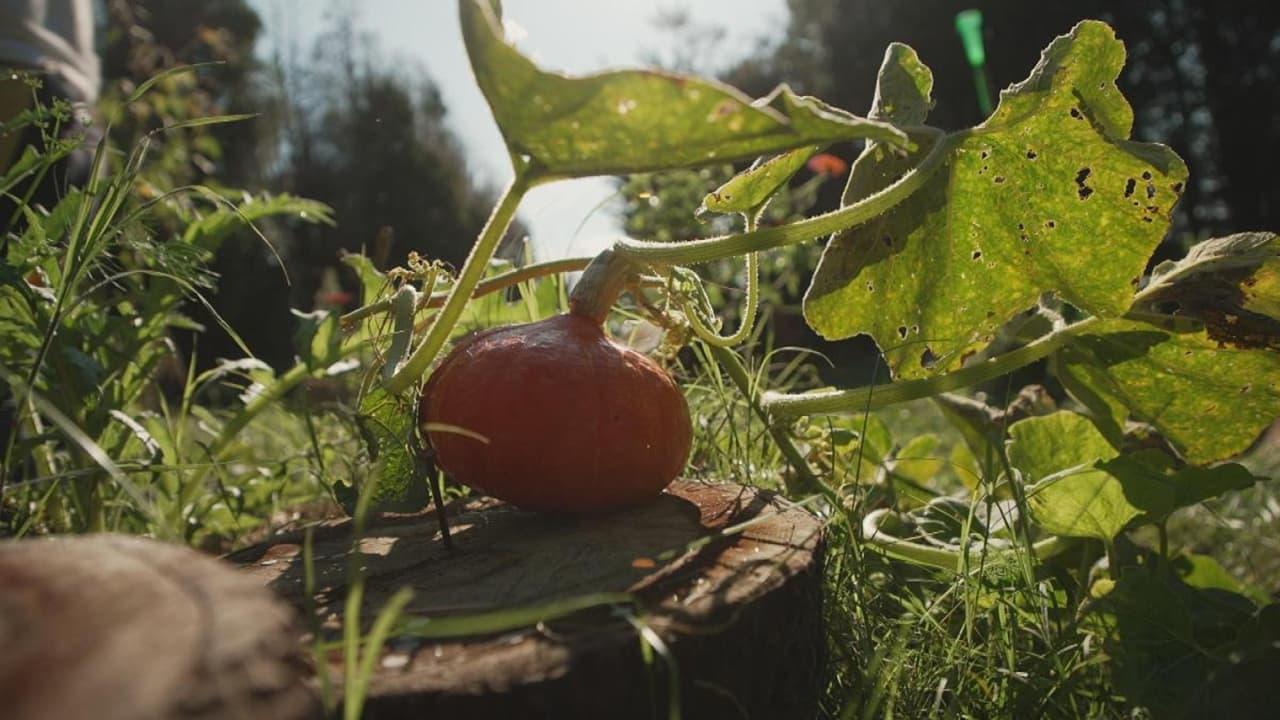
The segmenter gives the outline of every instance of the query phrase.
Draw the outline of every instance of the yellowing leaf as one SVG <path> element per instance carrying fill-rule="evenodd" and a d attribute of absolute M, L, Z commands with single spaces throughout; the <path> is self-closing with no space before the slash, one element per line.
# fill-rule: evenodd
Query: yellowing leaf
<path fill-rule="evenodd" d="M 1167 147 L 1127 141 L 1132 111 L 1113 83 L 1124 61 L 1124 48 L 1105 24 L 1085 21 L 1050 45 L 1027 80 L 1006 90 L 996 111 L 982 126 L 937 139 L 943 162 L 919 191 L 875 220 L 834 237 L 828 245 L 805 300 L 805 318 L 823 336 L 834 340 L 867 332 L 877 341 L 896 377 L 915 378 L 950 371 L 990 341 L 1003 323 L 1050 291 L 1091 314 L 1115 317 L 1128 311 L 1147 260 L 1167 230 L 1171 211 L 1188 176 L 1184 163 Z M 922 147 L 907 159 L 880 149 L 860 157 L 849 180 L 848 204 L 890 185 L 933 147 L 925 136 L 911 136 Z"/>
<path fill-rule="evenodd" d="M 1186 257 L 1176 262 L 1164 262 L 1154 270 L 1151 281 L 1141 294 L 1146 308 L 1173 303 L 1179 316 L 1193 317 L 1206 323 L 1211 336 L 1223 342 L 1280 349 L 1280 237 L 1268 232 L 1250 232 L 1207 240 L 1192 247 Z"/>
<path fill-rule="evenodd" d="M 1175 323 L 1172 317 L 1160 326 L 1133 320 L 1106 320 L 1069 341 L 1056 360 L 1056 373 L 1069 392 L 1093 411 L 1109 435 L 1116 438 L 1129 418 L 1151 424 L 1189 462 L 1198 466 L 1226 459 L 1244 451 L 1275 418 L 1280 417 L 1280 354 L 1268 350 L 1243 347 L 1216 339 L 1196 323 Z"/>
<path fill-rule="evenodd" d="M 460 0 L 461 25 L 473 70 L 511 153 L 530 158 L 540 179 L 640 172 L 755 158 L 810 145 L 864 138 L 899 144 L 906 139 L 900 131 L 887 123 L 856 117 L 813 98 L 797 96 L 785 87 L 757 104 L 733 88 L 713 81 L 659 72 L 626 70 L 574 78 L 542 70 L 503 39 L 499 13 L 491 0 Z"/>

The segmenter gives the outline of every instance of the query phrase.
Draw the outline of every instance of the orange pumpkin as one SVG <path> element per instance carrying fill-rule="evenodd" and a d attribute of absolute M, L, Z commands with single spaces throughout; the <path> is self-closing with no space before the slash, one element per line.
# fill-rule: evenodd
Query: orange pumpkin
<path fill-rule="evenodd" d="M 419 421 L 433 426 L 425 431 L 441 468 L 462 484 L 524 508 L 553 512 L 587 513 L 634 505 L 655 497 L 682 471 L 691 449 L 691 423 L 684 397 L 670 375 L 647 356 L 609 340 L 596 318 L 572 313 L 532 323 L 501 328 L 477 334 L 457 344 L 430 377 L 420 401 Z M 488 443 L 467 434 L 447 431 L 439 426 L 453 426 L 484 437 Z"/>

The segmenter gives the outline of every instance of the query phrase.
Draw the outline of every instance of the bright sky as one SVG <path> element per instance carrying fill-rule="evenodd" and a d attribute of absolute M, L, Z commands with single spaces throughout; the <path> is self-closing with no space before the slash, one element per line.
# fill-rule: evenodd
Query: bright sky
<path fill-rule="evenodd" d="M 723 68 L 749 52 L 762 37 L 775 37 L 785 29 L 788 18 L 784 0 L 699 0 L 695 3 L 672 0 L 503 0 L 504 14 L 510 36 L 543 67 L 578 74 L 640 64 L 646 55 L 671 56 L 673 39 L 658 35 L 651 22 L 660 11 L 678 8 L 686 11 L 695 25 L 715 24 L 728 32 L 722 47 L 736 55 L 720 59 Z M 476 180 L 499 188 L 512 177 L 499 132 L 470 72 L 453 0 L 363 0 L 354 4 L 360 29 L 373 35 L 385 59 L 421 64 L 439 86 L 448 110 L 451 127 L 464 144 L 471 162 L 470 172 Z M 615 192 L 606 178 L 557 182 L 534 190 L 524 200 L 519 215 L 533 234 L 537 259 L 590 254 L 609 245 L 619 232 L 614 215 L 598 206 Z M 309 47 L 309 40 L 327 23 L 329 3 L 318 0 L 250 0 L 265 22 L 267 39 L 260 50 L 269 53 L 272 40 L 291 37 L 300 49 Z"/>

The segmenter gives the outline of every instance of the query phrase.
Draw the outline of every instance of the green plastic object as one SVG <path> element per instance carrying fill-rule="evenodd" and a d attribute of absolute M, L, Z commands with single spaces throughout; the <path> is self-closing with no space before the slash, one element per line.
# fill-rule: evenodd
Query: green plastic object
<path fill-rule="evenodd" d="M 980 10 L 970 9 L 957 14 L 955 20 L 956 30 L 960 34 L 968 62 L 974 68 L 982 67 L 985 63 L 985 50 L 982 35 L 982 14 Z"/>
<path fill-rule="evenodd" d="M 962 40 L 967 60 L 972 69 L 979 108 L 984 116 L 991 114 L 992 106 L 985 71 L 985 49 L 982 36 L 982 13 L 974 8 L 957 13 L 955 20 L 956 29 Z"/>

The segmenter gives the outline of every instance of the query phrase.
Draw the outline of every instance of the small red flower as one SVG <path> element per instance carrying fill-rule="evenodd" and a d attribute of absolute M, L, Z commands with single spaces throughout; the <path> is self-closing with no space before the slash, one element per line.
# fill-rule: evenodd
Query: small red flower
<path fill-rule="evenodd" d="M 353 300 L 354 296 L 351 292 L 340 291 L 328 291 L 319 293 L 317 300 L 317 304 L 324 306 L 339 308 L 347 306 Z"/>
<path fill-rule="evenodd" d="M 827 153 L 820 153 L 810 158 L 807 162 L 807 168 L 816 174 L 835 177 L 843 176 L 848 168 L 848 163 L 843 159 L 833 154 Z"/>

